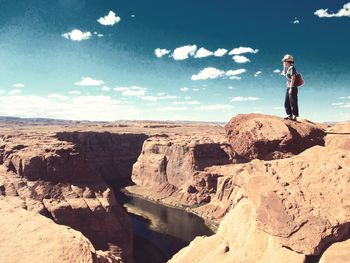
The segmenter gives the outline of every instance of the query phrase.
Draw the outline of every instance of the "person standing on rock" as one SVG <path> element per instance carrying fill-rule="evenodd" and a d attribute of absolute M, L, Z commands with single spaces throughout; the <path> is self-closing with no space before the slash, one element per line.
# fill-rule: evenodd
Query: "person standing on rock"
<path fill-rule="evenodd" d="M 298 89 L 295 83 L 296 74 L 297 74 L 296 70 L 294 66 L 294 59 L 292 55 L 286 54 L 283 58 L 282 60 L 284 69 L 283 70 L 283 74 L 286 78 L 287 80 L 287 88 L 285 98 L 285 104 L 284 102 L 285 109 L 287 116 L 285 119 L 293 120 L 296 121 L 298 116 L 299 116 L 298 101 Z"/>

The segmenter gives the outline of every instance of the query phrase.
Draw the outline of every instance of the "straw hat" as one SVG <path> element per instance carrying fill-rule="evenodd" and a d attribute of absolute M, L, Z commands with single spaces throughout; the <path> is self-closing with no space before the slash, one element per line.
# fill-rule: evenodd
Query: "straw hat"
<path fill-rule="evenodd" d="M 290 62 L 294 62 L 294 60 L 293 56 L 292 56 L 288 54 L 287 54 L 283 57 L 282 62 L 286 61 Z"/>

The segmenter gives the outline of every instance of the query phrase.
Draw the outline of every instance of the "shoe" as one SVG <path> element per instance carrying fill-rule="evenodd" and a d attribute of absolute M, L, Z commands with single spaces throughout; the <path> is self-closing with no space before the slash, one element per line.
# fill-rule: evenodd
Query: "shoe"
<path fill-rule="evenodd" d="M 291 119 L 291 120 L 296 121 L 297 121 L 297 117 L 295 116 L 294 115 Z"/>
<path fill-rule="evenodd" d="M 289 115 L 283 118 L 286 120 L 292 120 L 293 119 L 291 115 Z"/>

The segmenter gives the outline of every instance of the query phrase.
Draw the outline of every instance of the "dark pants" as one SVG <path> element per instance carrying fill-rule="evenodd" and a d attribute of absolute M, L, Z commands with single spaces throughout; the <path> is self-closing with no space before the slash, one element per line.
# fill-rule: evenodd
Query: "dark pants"
<path fill-rule="evenodd" d="M 298 88 L 296 87 L 292 87 L 292 91 L 290 95 L 288 91 L 290 89 L 288 88 L 287 87 L 285 99 L 285 104 L 284 104 L 287 116 L 288 115 L 294 115 L 297 117 L 299 116 L 298 101 Z"/>

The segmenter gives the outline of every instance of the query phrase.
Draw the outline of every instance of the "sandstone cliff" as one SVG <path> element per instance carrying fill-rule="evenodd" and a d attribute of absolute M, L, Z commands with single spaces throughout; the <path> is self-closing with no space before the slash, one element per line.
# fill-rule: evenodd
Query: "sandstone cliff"
<path fill-rule="evenodd" d="M 234 158 L 234 154 L 231 149 L 231 146 L 225 142 L 216 141 L 211 138 L 181 138 L 159 137 L 152 137 L 145 141 L 141 154 L 133 167 L 132 180 L 138 185 L 152 190 L 152 192 L 157 194 L 159 198 L 170 196 L 184 205 L 192 205 L 210 201 L 211 196 L 216 190 L 216 182 L 217 178 L 214 176 L 207 176 L 201 173 L 205 168 L 214 165 L 233 163 Z"/>
<path fill-rule="evenodd" d="M 21 134 L 16 136 L 2 135 L 0 143 L 1 154 L 0 177 L 0 193 L 5 201 L 16 207 L 20 207 L 33 211 L 50 218 L 59 224 L 69 226 L 81 232 L 91 241 L 95 248 L 110 252 L 122 258 L 127 262 L 132 261 L 132 237 L 131 226 L 124 210 L 117 204 L 113 192 L 94 169 L 90 165 L 86 156 L 79 151 L 74 144 L 58 140 L 55 136 L 35 134 Z M 6 228 L 6 224 L 1 226 Z"/>
<path fill-rule="evenodd" d="M 18 263 L 39 262 L 62 263 L 81 262 L 92 263 L 106 263 L 110 262 L 121 263 L 121 259 L 111 254 L 100 251 L 96 251 L 93 245 L 79 232 L 74 230 L 69 227 L 63 226 L 56 224 L 51 220 L 39 215 L 39 214 L 25 210 L 21 208 L 16 208 L 7 202 L 0 199 L 0 226 L 1 230 L 0 241 L 0 262 L 7 263 Z"/>
<path fill-rule="evenodd" d="M 211 214 L 218 211 L 228 212 L 220 224 L 219 230 L 214 236 L 197 238 L 186 248 L 181 251 L 169 262 L 212 262 L 215 258 L 222 262 L 310 262 L 312 256 L 314 261 L 321 257 L 320 262 L 346 262 L 348 242 L 334 243 L 350 238 L 350 212 L 349 208 L 350 200 L 348 194 L 350 190 L 350 150 L 347 146 L 350 138 L 350 125 L 346 127 L 332 127 L 333 132 L 325 137 L 326 147 L 314 146 L 299 154 L 285 159 L 266 161 L 255 159 L 250 162 L 242 164 L 233 164 L 208 167 L 205 172 L 219 176 L 217 191 L 209 204 L 198 208 L 202 211 L 211 211 Z M 253 141 L 244 142 L 247 146 L 247 153 L 259 152 L 259 146 L 253 152 L 250 145 L 258 145 Z M 245 127 L 251 127 L 250 123 L 246 124 L 240 123 Z M 265 117 L 259 121 L 264 126 Z M 261 136 L 253 137 L 260 142 Z M 288 152 L 287 156 L 290 156 L 292 152 Z"/>
<path fill-rule="evenodd" d="M 111 128 L 106 126 L 85 128 L 55 127 L 56 132 L 46 132 L 47 128 L 37 127 L 29 132 L 25 127 L 15 131 L 0 132 L 0 196 L 8 204 L 44 215 L 59 224 L 69 226 L 79 231 L 92 242 L 86 246 L 86 251 L 105 250 L 96 254 L 98 258 L 102 254 L 109 260 L 131 261 L 131 250 L 132 242 L 130 225 L 123 210 L 117 203 L 111 190 L 105 181 L 118 184 L 131 175 L 136 185 L 128 189 L 145 197 L 171 205 L 181 206 L 205 217 L 211 222 L 220 224 L 217 234 L 211 237 L 199 237 L 173 257 L 172 262 L 310 262 L 311 256 L 323 262 L 346 262 L 350 224 L 349 199 L 349 160 L 350 124 L 340 124 L 332 127 L 325 132 L 325 126 L 306 122 L 292 122 L 269 116 L 253 114 L 235 117 L 225 128 L 217 126 L 146 125 L 142 128 L 134 126 Z"/>

